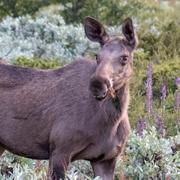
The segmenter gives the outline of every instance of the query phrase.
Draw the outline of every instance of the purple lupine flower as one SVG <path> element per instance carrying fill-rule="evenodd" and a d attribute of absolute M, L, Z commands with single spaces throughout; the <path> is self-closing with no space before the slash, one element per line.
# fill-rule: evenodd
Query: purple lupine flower
<path fill-rule="evenodd" d="M 155 120 L 155 125 L 156 129 L 160 136 L 163 136 L 161 137 L 165 136 L 165 130 L 163 121 L 161 117 L 159 116 L 157 116 Z"/>
<path fill-rule="evenodd" d="M 167 95 L 167 92 L 166 85 L 167 84 L 163 83 L 161 89 L 161 95 L 160 99 L 163 100 L 165 100 Z"/>
<path fill-rule="evenodd" d="M 177 77 L 176 79 L 176 83 L 177 87 L 180 87 L 180 77 Z"/>
<path fill-rule="evenodd" d="M 146 88 L 146 111 L 151 114 L 152 112 L 152 100 L 153 96 L 152 91 L 152 64 L 149 64 L 147 68 L 147 73 Z"/>
<path fill-rule="evenodd" d="M 136 129 L 137 133 L 141 138 L 143 136 L 144 130 L 146 127 L 146 123 L 144 119 L 140 119 L 137 124 L 137 128 Z"/>

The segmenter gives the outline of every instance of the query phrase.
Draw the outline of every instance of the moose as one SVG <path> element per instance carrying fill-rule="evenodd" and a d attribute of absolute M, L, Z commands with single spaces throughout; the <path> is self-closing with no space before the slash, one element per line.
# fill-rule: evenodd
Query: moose
<path fill-rule="evenodd" d="M 15 154 L 29 158 L 40 160 L 49 160 L 49 169 L 50 175 L 53 180 L 63 179 L 64 180 L 68 164 L 73 161 L 81 159 L 90 161 L 94 172 L 94 176 L 99 176 L 104 180 L 113 180 L 115 165 L 123 150 L 130 132 L 130 126 L 128 118 L 129 88 L 129 82 L 133 72 L 133 52 L 137 46 L 137 38 L 131 18 L 124 20 L 122 24 L 122 32 L 123 36 L 110 36 L 100 22 L 91 17 L 86 17 L 84 21 L 84 27 L 87 38 L 92 41 L 100 44 L 100 48 L 97 53 L 95 60 L 82 57 L 61 68 L 52 70 L 39 70 L 0 63 L 0 156 L 5 149 Z"/>

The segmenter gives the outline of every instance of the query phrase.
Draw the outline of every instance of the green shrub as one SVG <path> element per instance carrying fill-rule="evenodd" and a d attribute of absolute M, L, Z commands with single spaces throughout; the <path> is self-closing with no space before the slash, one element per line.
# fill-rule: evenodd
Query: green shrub
<path fill-rule="evenodd" d="M 28 67 L 42 69 L 53 69 L 59 67 L 63 65 L 64 64 L 59 62 L 61 61 L 55 60 L 47 60 L 45 59 L 33 58 L 20 57 L 16 59 L 14 63 L 14 65 L 18 65 L 24 67 Z"/>
<path fill-rule="evenodd" d="M 151 30 L 151 26 L 147 24 L 143 25 L 144 24 L 140 24 L 140 28 L 138 31 L 139 43 L 139 47 L 149 54 L 148 60 L 149 59 L 151 59 L 151 61 L 159 63 L 160 61 L 161 63 L 165 60 L 166 60 L 180 56 L 180 32 L 179 25 L 180 21 L 175 19 L 171 20 L 165 24 L 162 25 L 159 19 L 159 24 L 155 25 L 151 25 L 154 26 L 154 30 Z"/>
<path fill-rule="evenodd" d="M 64 0 L 60 2 L 65 8 L 62 9 L 61 14 L 63 16 L 67 23 L 80 23 L 85 16 L 92 16 L 104 22 L 109 25 L 116 25 L 123 21 L 126 18 L 131 16 L 140 18 L 139 17 L 143 16 L 143 14 L 146 14 L 146 18 L 149 14 L 154 14 L 159 7 L 159 4 L 154 2 L 153 0 L 146 1 L 140 0 L 130 0 L 126 1 L 120 0 L 110 0 L 106 1 L 102 0 L 97 1 L 91 0 Z M 59 2 L 59 0 L 55 0 L 53 1 Z"/>
<path fill-rule="evenodd" d="M 164 60 L 169 60 L 167 59 L 178 57 L 180 54 L 180 31 L 179 27 L 180 21 L 179 17 L 180 13 L 179 8 L 180 8 L 180 4 L 174 1 L 173 0 L 174 4 L 169 2 L 167 7 L 163 9 L 163 2 L 160 3 L 161 5 L 159 9 L 148 16 L 144 16 L 148 13 L 142 13 L 143 17 L 142 15 L 139 19 L 138 17 L 138 23 L 139 21 L 138 27 L 139 47 L 143 49 L 144 49 L 144 51 L 149 53 L 149 55 L 148 59 L 149 59 L 154 62 L 159 62 L 163 63 Z"/>
<path fill-rule="evenodd" d="M 80 57 L 91 52 L 97 51 L 98 44 L 90 42 L 85 36 L 84 31 L 82 24 L 77 25 L 75 26 L 71 24 L 69 25 L 65 24 L 64 19 L 58 15 L 40 14 L 33 18 L 30 16 L 22 16 L 17 18 L 7 17 L 0 23 L 0 58 L 5 59 L 10 62 L 10 61 L 22 56 L 27 58 L 32 57 L 46 59 L 54 59 L 63 60 L 67 62 L 72 62 L 78 57 Z"/>
<path fill-rule="evenodd" d="M 159 62 L 161 59 L 161 62 L 165 60 L 167 60 L 173 58 L 177 56 L 180 56 L 180 32 L 179 25 L 180 21 L 175 21 L 173 20 L 166 24 L 161 28 L 161 33 L 158 38 L 157 41 L 154 46 L 154 58 L 158 60 Z"/>
<path fill-rule="evenodd" d="M 169 135 L 170 133 L 171 135 L 175 134 L 176 126 L 178 118 L 180 114 L 174 108 L 175 103 L 175 99 L 174 95 L 177 88 L 176 83 L 176 77 L 180 77 L 180 73 L 179 69 L 180 65 L 180 59 L 178 58 L 174 58 L 176 59 L 164 60 L 164 63 L 158 64 L 153 63 L 153 87 L 152 85 L 153 93 L 153 112 L 161 115 L 163 119 Z M 138 59 L 135 59 L 134 63 L 135 65 L 133 78 L 132 78 L 130 86 L 130 91 L 131 97 L 129 111 L 129 117 L 132 127 L 135 127 L 137 122 L 139 118 L 148 116 L 147 115 L 146 109 L 145 107 L 146 91 L 145 86 L 147 77 L 146 76 L 146 69 L 147 65 L 149 62 L 149 60 L 144 60 L 140 58 L 145 56 L 143 52 L 140 52 L 141 56 L 138 51 Z M 165 100 L 163 102 L 160 98 L 162 94 L 161 93 L 161 88 L 163 83 L 165 83 L 167 88 L 167 96 Z M 149 120 L 153 125 L 154 121 L 155 120 L 149 119 Z M 137 58 L 137 55 L 135 55 L 135 58 Z"/>
<path fill-rule="evenodd" d="M 180 77 L 180 68 L 179 70 L 180 64 L 180 59 L 178 58 L 175 59 L 171 61 L 171 60 L 167 62 L 165 61 L 164 63 L 156 65 L 154 65 L 153 70 L 154 94 L 158 97 L 159 97 L 160 87 L 158 86 L 162 85 L 162 82 L 164 82 L 166 83 L 168 92 L 170 92 L 174 93 L 177 87 L 176 86 L 176 78 L 179 77 Z"/>
<path fill-rule="evenodd" d="M 148 30 L 150 29 L 148 28 L 144 25 L 145 26 L 142 26 L 139 30 L 137 34 L 138 34 L 139 43 L 139 47 L 143 49 L 146 53 L 148 53 L 149 56 L 146 58 L 150 59 L 154 54 L 154 46 L 158 41 L 158 35 Z"/>
<path fill-rule="evenodd" d="M 137 60 L 139 64 L 140 60 L 141 61 L 147 60 L 149 58 L 149 54 L 148 51 L 143 50 L 145 49 L 140 48 L 136 50 L 134 54 L 134 58 L 136 62 Z"/>
<path fill-rule="evenodd" d="M 1 166 L 0 175 L 0 179 L 3 180 L 16 180 L 29 179 L 38 180 L 43 179 L 47 179 L 48 167 L 48 161 L 41 161 L 33 160 L 15 155 L 12 154 L 8 152 L 5 152 L 2 156 L 0 160 L 0 168 Z M 92 169 L 89 162 L 85 161 L 81 160 L 83 161 L 77 161 L 72 163 L 69 167 L 67 173 L 67 178 L 65 179 L 72 180 L 82 180 L 80 179 L 87 180 L 93 180 L 93 175 L 92 170 Z M 101 180 L 100 178 L 96 177 L 94 180 Z"/>
<path fill-rule="evenodd" d="M 155 98 L 159 98 L 161 94 L 160 93 L 161 86 L 163 82 L 166 84 L 168 93 L 169 92 L 174 93 L 177 87 L 176 86 L 176 78 L 179 77 L 180 77 L 180 73 L 179 69 L 180 65 L 180 58 L 173 58 L 175 59 L 165 60 L 164 61 L 164 62 L 160 64 L 153 64 L 153 94 Z M 146 75 L 146 68 L 149 61 L 147 60 L 135 59 L 134 75 L 131 84 L 132 94 L 137 94 L 145 95 L 145 91 Z"/>
<path fill-rule="evenodd" d="M 0 3 L 0 21 L 3 17 L 7 16 L 11 16 L 15 17 L 24 15 L 29 14 L 33 15 L 40 7 L 46 6 L 50 4 L 50 1 L 48 0 L 30 0 L 26 1 L 22 0 L 1 0 Z"/>

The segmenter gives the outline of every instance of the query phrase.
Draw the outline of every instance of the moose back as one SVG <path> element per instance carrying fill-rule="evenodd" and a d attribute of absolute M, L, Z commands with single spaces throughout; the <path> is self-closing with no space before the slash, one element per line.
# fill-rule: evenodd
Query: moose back
<path fill-rule="evenodd" d="M 104 180 L 113 180 L 115 164 L 118 157 L 122 152 L 126 142 L 130 129 L 127 112 L 129 95 L 129 80 L 132 74 L 133 56 L 133 51 L 137 45 L 137 40 L 131 19 L 127 18 L 122 25 L 122 29 L 123 37 L 113 36 L 109 36 L 102 25 L 96 20 L 90 17 L 86 17 L 84 21 L 85 34 L 91 41 L 98 42 L 101 47 L 97 54 L 95 61 L 84 58 L 77 60 L 70 64 L 59 69 L 46 71 L 20 67 L 4 64 L 0 64 L 0 155 L 6 149 L 15 154 L 26 157 L 36 159 L 49 159 L 49 167 L 51 176 L 53 180 L 64 179 L 67 165 L 74 160 L 83 159 L 90 161 L 94 171 L 94 176 L 99 176 Z"/>

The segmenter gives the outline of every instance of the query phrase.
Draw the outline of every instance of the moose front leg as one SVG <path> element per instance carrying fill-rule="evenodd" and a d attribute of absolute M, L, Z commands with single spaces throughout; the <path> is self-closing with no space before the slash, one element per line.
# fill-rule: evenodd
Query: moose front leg
<path fill-rule="evenodd" d="M 115 159 L 110 159 L 112 160 L 108 160 L 99 162 L 91 162 L 92 167 L 94 172 L 95 177 L 99 176 L 103 179 L 101 180 L 114 180 L 114 173 L 116 161 Z"/>
<path fill-rule="evenodd" d="M 60 153 L 59 155 L 58 153 L 56 154 L 51 156 L 49 162 L 50 173 L 52 180 L 63 180 L 65 179 L 65 175 L 68 165 L 70 161 L 70 159 L 67 155 L 63 155 Z"/>

